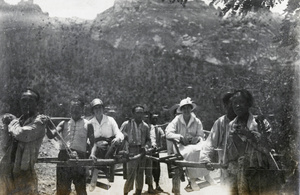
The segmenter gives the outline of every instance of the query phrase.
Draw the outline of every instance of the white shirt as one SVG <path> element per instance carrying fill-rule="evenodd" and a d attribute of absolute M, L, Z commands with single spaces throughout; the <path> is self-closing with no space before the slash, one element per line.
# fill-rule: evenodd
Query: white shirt
<path fill-rule="evenodd" d="M 124 136 L 121 132 L 116 122 L 112 117 L 105 115 L 104 114 L 100 124 L 99 123 L 95 116 L 91 120 L 90 118 L 90 122 L 93 126 L 94 130 L 94 137 L 96 138 L 103 137 L 108 138 L 114 136 L 120 140 L 121 142 L 124 138 Z"/>
<path fill-rule="evenodd" d="M 203 138 L 204 136 L 203 127 L 201 121 L 197 118 L 196 117 L 194 113 L 192 113 L 189 121 L 187 125 L 183 119 L 183 115 L 181 114 L 175 117 L 169 125 L 167 126 L 166 131 L 166 135 L 167 139 L 174 139 L 178 141 L 180 140 L 180 136 L 182 135 L 184 137 L 199 137 L 199 136 Z"/>

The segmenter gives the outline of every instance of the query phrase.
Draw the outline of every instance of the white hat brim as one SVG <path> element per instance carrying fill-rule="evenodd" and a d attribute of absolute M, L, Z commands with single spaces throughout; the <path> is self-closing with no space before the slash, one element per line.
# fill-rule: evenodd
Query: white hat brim
<path fill-rule="evenodd" d="M 186 105 L 193 105 L 192 106 L 192 107 L 191 111 L 195 110 L 197 106 L 195 103 L 191 103 L 191 104 L 189 102 L 188 104 L 184 104 L 178 107 L 177 109 L 177 113 L 182 113 L 181 108 Z"/>

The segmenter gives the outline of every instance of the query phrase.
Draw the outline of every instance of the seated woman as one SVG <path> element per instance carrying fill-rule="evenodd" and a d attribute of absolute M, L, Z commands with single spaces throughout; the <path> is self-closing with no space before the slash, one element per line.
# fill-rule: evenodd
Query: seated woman
<path fill-rule="evenodd" d="M 124 136 L 121 131 L 120 131 L 116 122 L 113 118 L 104 114 L 104 106 L 103 102 L 99 98 L 95 98 L 91 103 L 92 111 L 94 115 L 89 122 L 93 125 L 95 138 L 95 144 L 91 151 L 90 157 L 95 160 L 100 159 L 109 158 L 113 158 L 114 154 L 120 145 L 124 138 Z M 98 169 L 95 168 L 93 171 L 92 177 L 90 185 L 90 191 L 93 191 L 95 189 L 98 173 Z M 102 168 L 102 171 L 107 175 L 108 169 L 107 168 Z"/>
<path fill-rule="evenodd" d="M 192 112 L 196 107 L 189 97 L 181 101 L 178 109 L 182 114 L 177 115 L 167 127 L 166 130 L 166 138 L 170 140 L 171 139 L 179 142 L 179 151 L 186 161 L 200 162 L 200 161 L 204 162 L 206 160 L 200 156 L 200 153 L 202 148 L 203 140 L 204 135 L 203 128 L 201 121 Z M 198 190 L 200 189 L 196 182 L 196 178 L 206 175 L 210 172 L 205 169 L 195 168 L 186 168 L 186 174 L 189 179 L 191 183 L 192 190 Z M 172 191 L 176 194 L 180 194 L 180 175 L 178 170 L 174 170 L 178 172 L 176 172 L 172 179 L 173 187 Z"/>

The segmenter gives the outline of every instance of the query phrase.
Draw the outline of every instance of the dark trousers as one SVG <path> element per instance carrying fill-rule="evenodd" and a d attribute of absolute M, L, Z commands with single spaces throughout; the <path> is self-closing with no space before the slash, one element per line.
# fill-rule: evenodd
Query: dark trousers
<path fill-rule="evenodd" d="M 57 167 L 56 174 L 57 172 L 57 195 L 66 195 L 70 194 L 71 190 L 71 185 L 73 181 L 77 195 L 85 195 L 87 194 L 86 189 L 86 169 L 85 167 L 81 167 L 77 166 L 79 167 Z M 69 157 L 66 151 L 67 150 L 60 150 L 59 154 L 58 155 L 58 160 L 61 161 L 65 161 L 69 159 Z M 83 152 L 77 152 L 79 158 L 82 159 L 86 158 L 86 154 Z"/>
<path fill-rule="evenodd" d="M 152 173 L 154 180 L 157 186 L 158 184 L 159 186 L 159 180 L 161 171 L 160 166 L 160 162 L 154 161 L 152 161 L 152 166 L 153 170 L 152 168 Z M 152 156 L 159 158 L 159 154 L 155 154 Z"/>
<path fill-rule="evenodd" d="M 129 193 L 133 188 L 135 182 L 136 190 L 142 191 L 143 187 L 144 177 L 145 164 L 146 160 L 143 156 L 143 158 L 137 160 L 129 161 L 127 164 L 127 179 L 124 186 L 124 193 Z M 131 147 L 130 145 L 129 149 L 129 153 L 135 155 L 139 154 L 142 151 L 140 146 L 135 146 Z"/>

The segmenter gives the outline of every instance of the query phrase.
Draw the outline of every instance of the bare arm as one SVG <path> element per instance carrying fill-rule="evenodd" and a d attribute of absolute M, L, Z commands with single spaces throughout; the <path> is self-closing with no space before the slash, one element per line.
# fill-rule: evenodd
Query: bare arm
<path fill-rule="evenodd" d="M 57 134 L 63 131 L 65 121 L 61 121 L 57 126 L 55 129 L 50 129 L 50 127 L 48 127 L 52 124 L 47 125 L 46 132 L 47 137 L 50 139 L 52 139 L 56 137 L 57 136 L 59 135 Z"/>
<path fill-rule="evenodd" d="M 95 141 L 94 134 L 94 129 L 92 124 L 88 124 L 87 128 L 88 126 L 88 129 L 87 136 L 90 142 L 91 147 L 93 148 L 94 146 Z"/>

